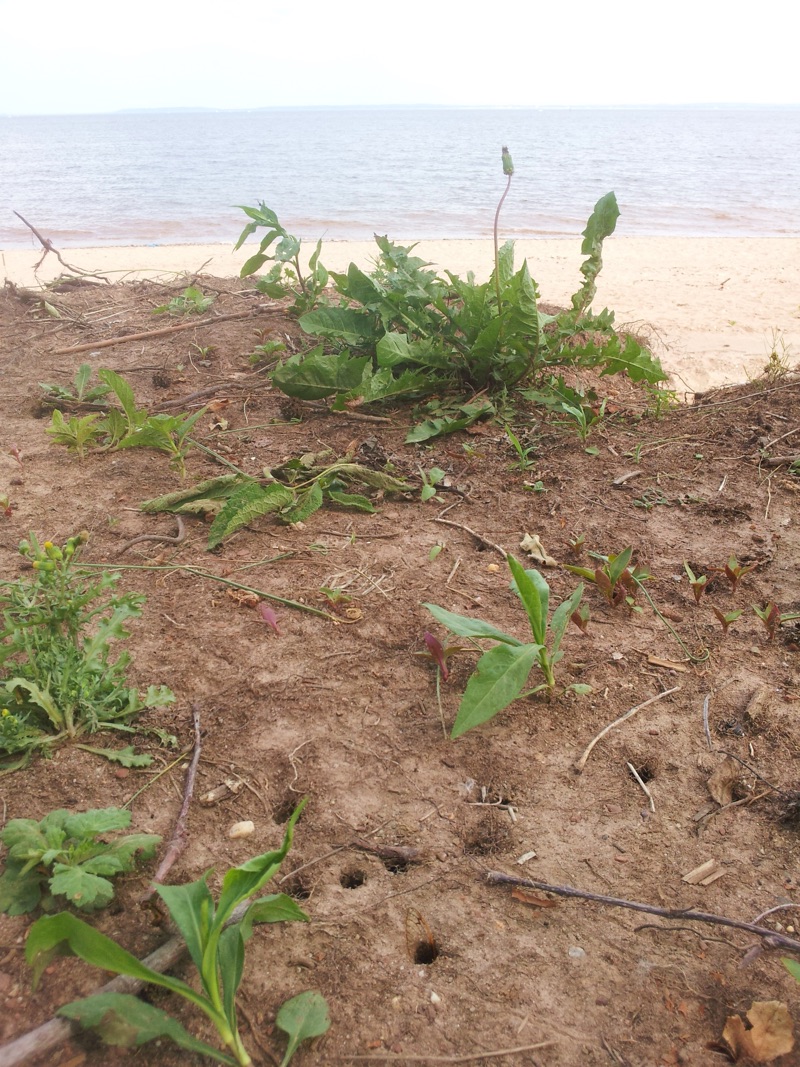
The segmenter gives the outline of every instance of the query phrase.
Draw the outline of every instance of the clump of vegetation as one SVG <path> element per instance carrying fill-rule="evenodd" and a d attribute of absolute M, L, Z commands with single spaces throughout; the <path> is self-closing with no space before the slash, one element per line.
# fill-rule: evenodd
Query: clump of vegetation
<path fill-rule="evenodd" d="M 220 1063 L 248 1067 L 252 1062 L 239 1033 L 235 998 L 243 976 L 246 944 L 256 923 L 309 920 L 307 915 L 285 894 L 268 895 L 247 903 L 276 875 L 292 843 L 294 827 L 306 801 L 302 802 L 289 820 L 281 848 L 253 858 L 226 872 L 217 901 L 207 886 L 208 875 L 185 885 L 155 887 L 186 944 L 199 976 L 199 990 L 181 980 L 154 971 L 109 938 L 68 912 L 42 918 L 32 926 L 26 944 L 26 960 L 33 966 L 35 986 L 55 955 L 72 954 L 103 970 L 129 976 L 173 992 L 201 1010 L 213 1024 L 227 1053 L 192 1036 L 177 1020 L 159 1008 L 130 994 L 102 993 L 67 1004 L 57 1013 L 95 1031 L 109 1043 L 133 1048 L 155 1039 L 168 1038 L 187 1051 L 204 1055 Z M 284 1003 L 277 1015 L 276 1024 L 290 1037 L 281 1067 L 287 1065 L 300 1042 L 324 1034 L 330 1026 L 327 1004 L 319 992 L 307 991 Z"/>
<path fill-rule="evenodd" d="M 330 399 L 335 409 L 400 398 L 411 400 L 432 396 L 470 396 L 483 391 L 505 392 L 527 381 L 533 388 L 524 396 L 555 411 L 576 427 L 583 441 L 605 412 L 602 400 L 569 387 L 552 367 L 595 368 L 601 375 L 625 373 L 635 382 L 653 388 L 667 378 L 658 361 L 631 336 L 621 339 L 613 329 L 614 315 L 607 309 L 596 315 L 590 311 L 602 262 L 603 241 L 614 232 L 619 211 L 613 191 L 599 199 L 584 231 L 582 284 L 572 299 L 572 308 L 554 317 L 538 309 L 538 290 L 525 262 L 515 270 L 512 241 L 498 247 L 498 218 L 515 170 L 506 147 L 501 154 L 507 185 L 495 214 L 495 267 L 487 283 L 478 284 L 471 272 L 465 280 L 447 270 L 442 278 L 413 252 L 414 246 L 396 245 L 383 235 L 375 238 L 379 252 L 373 271 L 365 272 L 351 262 L 346 273 L 328 272 L 319 264 L 319 242 L 310 264 L 311 275 L 304 279 L 299 266 L 300 242 L 282 227 L 274 212 L 263 203 L 257 208 L 242 208 L 250 218 L 236 247 L 260 226 L 268 227 L 259 252 L 242 267 L 242 276 L 252 274 L 270 259 L 276 263 L 259 285 L 273 295 L 286 294 L 285 263 L 294 263 L 293 277 L 300 289 L 290 287 L 302 329 L 323 342 L 311 350 L 289 357 L 273 371 L 272 380 L 288 396 L 302 400 Z M 452 431 L 445 420 L 436 432 Z"/>
<path fill-rule="evenodd" d="M 47 748 L 63 740 L 102 729 L 116 728 L 134 718 L 143 708 L 173 703 L 174 695 L 165 686 L 150 686 L 144 696 L 125 682 L 130 657 L 124 651 L 114 660 L 112 652 L 113 643 L 129 637 L 125 624 L 140 615 L 145 597 L 134 593 L 119 595 L 113 592 L 120 575 L 105 573 L 94 579 L 81 573 L 76 561 L 89 535 L 81 532 L 59 547 L 47 540 L 41 546 L 33 533 L 19 545 L 20 554 L 32 565 L 33 577 L 0 582 L 0 761 L 0 773 L 23 766 L 36 748 Z"/>
<path fill-rule="evenodd" d="M 563 656 L 560 647 L 571 618 L 578 608 L 583 594 L 582 584 L 558 607 L 548 621 L 550 586 L 537 570 L 525 570 L 512 555 L 507 560 L 513 579 L 511 587 L 523 604 L 533 637 L 533 642 L 523 642 L 483 620 L 459 615 L 433 604 L 423 604 L 436 620 L 457 636 L 474 640 L 491 640 L 496 644 L 481 656 L 469 680 L 451 732 L 452 739 L 491 719 L 515 700 L 545 690 L 552 692 L 555 687 L 554 667 Z M 429 635 L 425 640 L 429 653 L 446 679 L 445 658 L 440 641 L 432 642 Z M 525 689 L 530 672 L 536 664 L 544 676 L 544 682 L 529 689 Z M 575 685 L 568 687 L 578 692 L 587 692 L 586 686 Z"/>
<path fill-rule="evenodd" d="M 110 878 L 132 869 L 138 855 L 143 859 L 151 859 L 162 838 L 151 834 L 130 834 L 108 843 L 100 837 L 127 828 L 131 821 L 131 813 L 125 809 L 109 808 L 73 814 L 63 809 L 52 811 L 40 821 L 29 819 L 12 819 L 3 830 L 0 837 L 8 849 L 4 872 L 0 877 L 0 912 L 16 915 L 33 911 L 39 904 L 47 911 L 55 911 L 58 905 L 57 897 L 62 897 L 75 907 L 85 911 L 92 911 L 105 907 L 114 897 L 114 888 Z"/>
<path fill-rule="evenodd" d="M 201 314 L 208 310 L 214 302 L 214 297 L 205 296 L 197 286 L 189 286 L 179 295 L 171 299 L 167 304 L 161 305 L 153 309 L 153 314 L 167 314 L 175 316 L 193 314 Z"/>

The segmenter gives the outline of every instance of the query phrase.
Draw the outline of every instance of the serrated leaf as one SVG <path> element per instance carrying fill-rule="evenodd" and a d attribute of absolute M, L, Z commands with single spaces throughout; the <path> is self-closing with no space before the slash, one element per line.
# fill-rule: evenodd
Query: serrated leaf
<path fill-rule="evenodd" d="M 278 366 L 272 373 L 272 381 L 285 395 L 305 400 L 318 400 L 339 393 L 347 394 L 359 387 L 363 378 L 365 369 L 371 361 L 369 356 L 352 356 L 347 350 L 332 354 L 326 354 L 321 346 L 317 346 L 301 359 L 293 358 Z"/>
<path fill-rule="evenodd" d="M 469 730 L 491 719 L 515 700 L 522 691 L 542 646 L 537 644 L 517 645 L 500 644 L 491 649 L 480 658 L 465 690 L 451 733 L 454 739 Z"/>
<path fill-rule="evenodd" d="M 295 498 L 294 493 L 286 487 L 275 483 L 262 487 L 255 482 L 243 486 L 233 493 L 212 524 L 209 533 L 208 546 L 211 550 L 236 531 L 262 515 L 280 510 L 292 504 Z"/>
<path fill-rule="evenodd" d="M 158 1008 L 130 994 L 102 993 L 64 1005 L 57 1013 L 62 1016 L 77 1021 L 83 1028 L 95 1030 L 106 1043 L 117 1046 L 128 1047 L 140 1046 L 149 1041 L 166 1037 L 188 1051 L 210 1057 L 218 1062 L 236 1067 L 234 1059 L 190 1035 L 179 1022 Z"/>
<path fill-rule="evenodd" d="M 112 807 L 104 809 L 96 809 L 81 813 L 71 814 L 64 821 L 64 829 L 70 837 L 80 839 L 127 828 L 131 821 L 131 812 L 126 809 Z"/>
<path fill-rule="evenodd" d="M 301 495 L 297 499 L 296 503 L 281 513 L 280 520 L 290 524 L 304 522 L 323 505 L 323 491 L 319 481 L 314 481 L 310 487 Z"/>
<path fill-rule="evenodd" d="M 356 494 L 350 494 L 335 490 L 327 490 L 327 496 L 335 503 L 341 506 L 369 513 L 376 513 L 377 509 L 372 504 L 368 498 L 362 495 Z"/>
<path fill-rule="evenodd" d="M 120 749 L 99 748 L 87 745 L 80 744 L 76 747 L 100 756 L 117 763 L 127 768 L 138 768 L 150 766 L 153 761 L 153 757 L 147 754 L 136 754 L 133 745 Z"/>
<path fill-rule="evenodd" d="M 319 992 L 307 991 L 292 998 L 281 1006 L 276 1017 L 276 1025 L 290 1037 L 286 1052 L 280 1067 L 286 1067 L 300 1043 L 326 1033 L 330 1026 L 330 1020 L 327 1002 Z"/>
<path fill-rule="evenodd" d="M 75 907 L 88 910 L 95 910 L 106 906 L 113 898 L 114 892 L 112 884 L 105 878 L 88 872 L 80 866 L 70 866 L 58 863 L 53 866 L 54 873 L 48 884 L 52 894 L 65 896 Z"/>
<path fill-rule="evenodd" d="M 638 383 L 644 381 L 654 385 L 669 378 L 664 371 L 658 358 L 639 345 L 631 335 L 627 336 L 624 349 L 620 351 L 619 339 L 615 338 L 602 350 L 603 367 L 600 372 L 601 376 L 625 372 L 632 381 Z"/>

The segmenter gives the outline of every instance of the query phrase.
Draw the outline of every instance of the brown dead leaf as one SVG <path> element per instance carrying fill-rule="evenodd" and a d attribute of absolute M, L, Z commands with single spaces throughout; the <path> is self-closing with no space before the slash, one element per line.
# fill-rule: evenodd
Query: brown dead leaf
<path fill-rule="evenodd" d="M 522 888 L 516 887 L 511 892 L 512 898 L 525 904 L 541 909 L 557 907 L 558 902 L 549 898 L 537 895 Z"/>
<path fill-rule="evenodd" d="M 707 781 L 707 786 L 712 797 L 721 806 L 725 806 L 731 803 L 733 799 L 733 789 L 739 777 L 739 768 L 735 761 L 727 756 L 724 761 L 716 768 Z"/>
<path fill-rule="evenodd" d="M 217 412 L 225 409 L 230 403 L 230 399 L 217 399 L 209 402 L 206 406 L 206 410 L 212 412 Z"/>
<path fill-rule="evenodd" d="M 244 590 L 228 589 L 226 595 L 240 605 L 250 607 L 257 607 L 260 602 L 258 595 Z"/>
<path fill-rule="evenodd" d="M 785 1004 L 777 1001 L 754 1002 L 746 1016 L 752 1028 L 747 1028 L 739 1015 L 729 1016 L 722 1034 L 723 1041 L 728 1045 L 735 1062 L 747 1057 L 758 1063 L 767 1063 L 791 1051 L 794 1047 L 793 1022 Z"/>

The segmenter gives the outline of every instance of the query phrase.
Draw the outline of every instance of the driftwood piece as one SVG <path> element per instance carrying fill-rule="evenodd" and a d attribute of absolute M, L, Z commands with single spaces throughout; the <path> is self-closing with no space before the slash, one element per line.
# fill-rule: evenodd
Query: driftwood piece
<path fill-rule="evenodd" d="M 108 279 L 94 272 L 84 270 L 66 263 L 59 252 L 54 246 L 50 240 L 42 236 L 39 231 L 18 212 L 15 209 L 13 212 L 31 231 L 39 241 L 44 250 L 43 254 L 40 259 L 34 267 L 34 273 L 36 273 L 48 254 L 52 252 L 64 268 L 71 272 L 82 276 L 102 278 L 102 280 L 108 283 Z"/>

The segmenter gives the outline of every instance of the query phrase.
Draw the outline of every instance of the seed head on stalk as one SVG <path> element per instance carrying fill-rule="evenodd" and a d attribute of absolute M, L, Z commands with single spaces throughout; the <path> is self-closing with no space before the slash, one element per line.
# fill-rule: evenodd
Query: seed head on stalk
<path fill-rule="evenodd" d="M 499 259 L 498 228 L 500 212 L 504 201 L 509 191 L 514 170 L 513 162 L 507 146 L 502 146 L 501 153 L 503 172 L 507 177 L 507 183 L 498 205 L 495 216 L 494 227 L 495 284 L 498 308 L 498 315 L 501 310 L 501 291 L 499 269 Z"/>

